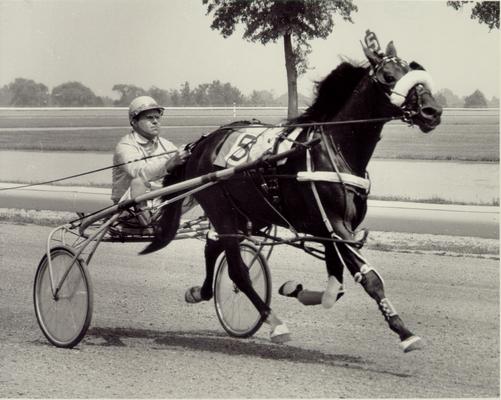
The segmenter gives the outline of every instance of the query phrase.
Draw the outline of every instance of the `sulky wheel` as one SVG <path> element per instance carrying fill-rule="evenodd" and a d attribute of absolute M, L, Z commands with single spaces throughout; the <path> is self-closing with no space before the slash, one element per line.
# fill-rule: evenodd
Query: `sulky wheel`
<path fill-rule="evenodd" d="M 217 269 L 214 286 L 214 299 L 216 311 L 219 320 L 223 327 L 230 336 L 243 338 L 252 336 L 261 326 L 264 322 L 259 313 L 246 295 L 239 290 L 230 278 L 228 274 L 228 266 L 226 257 L 223 253 L 218 264 Z M 271 294 L 272 292 L 270 271 L 266 260 L 258 249 L 251 244 L 241 243 L 240 250 L 242 259 L 249 270 L 249 274 L 254 288 L 260 297 L 269 305 L 271 301 Z"/>
<path fill-rule="evenodd" d="M 57 246 L 50 250 L 52 268 L 50 272 L 47 254 L 41 259 L 36 273 L 33 291 L 35 311 L 40 328 L 49 341 L 57 347 L 71 348 L 78 344 L 85 334 L 90 324 L 93 305 L 92 286 L 85 262 L 79 258 L 71 265 L 76 253 L 73 249 L 65 246 Z M 61 288 L 54 294 L 58 286 Z"/>

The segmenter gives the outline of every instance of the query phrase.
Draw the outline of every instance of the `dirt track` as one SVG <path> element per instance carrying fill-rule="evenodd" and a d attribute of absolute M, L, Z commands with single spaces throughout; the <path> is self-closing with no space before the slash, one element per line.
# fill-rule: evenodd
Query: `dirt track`
<path fill-rule="evenodd" d="M 265 326 L 250 340 L 238 340 L 228 337 L 218 323 L 212 303 L 189 305 L 183 301 L 185 287 L 200 283 L 202 276 L 202 242 L 190 240 L 173 243 L 169 248 L 149 256 L 137 257 L 141 244 L 102 244 L 90 269 L 94 287 L 94 315 L 90 330 L 82 343 L 75 350 L 63 350 L 50 346 L 38 327 L 33 310 L 32 285 L 37 263 L 43 253 L 49 227 L 0 224 L 0 321 L 0 397 L 204 397 L 274 397 L 356 397 L 499 397 L 499 263 L 498 259 L 453 255 L 445 255 L 367 250 L 365 254 L 385 279 L 387 294 L 409 327 L 425 339 L 427 347 L 422 351 L 405 354 L 400 351 L 397 338 L 387 327 L 376 306 L 354 281 L 346 275 L 347 294 L 333 309 L 307 308 L 292 300 L 276 295 L 276 288 L 286 279 L 298 279 L 311 288 L 321 288 L 325 280 L 324 269 L 319 261 L 288 248 L 278 248 L 270 261 L 275 289 L 272 306 L 288 324 L 294 339 L 284 346 L 270 344 Z M 450 243 L 443 251 L 463 245 Z M 399 240 L 396 236 L 392 242 L 398 246 Z"/>

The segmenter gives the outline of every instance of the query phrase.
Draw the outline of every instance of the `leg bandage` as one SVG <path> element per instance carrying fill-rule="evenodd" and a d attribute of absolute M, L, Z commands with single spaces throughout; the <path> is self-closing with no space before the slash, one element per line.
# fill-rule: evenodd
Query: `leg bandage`
<path fill-rule="evenodd" d="M 323 307 L 327 309 L 332 307 L 334 304 L 344 293 L 343 285 L 338 283 L 337 279 L 333 276 L 330 276 L 327 285 L 326 289 L 323 293 L 321 301 Z"/>
<path fill-rule="evenodd" d="M 381 282 L 384 286 L 384 281 L 379 273 L 371 266 L 367 264 L 363 264 L 360 269 L 360 270 L 361 271 L 354 274 L 354 279 L 356 283 L 361 283 L 362 279 L 364 274 L 365 276 L 368 272 L 373 271 L 381 281 Z"/>
<path fill-rule="evenodd" d="M 387 298 L 385 298 L 380 301 L 379 305 L 378 305 L 386 320 L 390 319 L 389 318 L 397 315 L 396 309 L 394 307 L 391 303 Z"/>

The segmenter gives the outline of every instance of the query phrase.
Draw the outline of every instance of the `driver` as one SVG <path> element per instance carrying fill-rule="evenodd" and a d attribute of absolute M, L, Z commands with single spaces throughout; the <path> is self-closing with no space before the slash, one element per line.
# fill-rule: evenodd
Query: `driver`
<path fill-rule="evenodd" d="M 157 103 L 151 96 L 141 96 L 134 99 L 130 104 L 128 114 L 132 129 L 128 134 L 121 138 L 116 147 L 113 157 L 113 165 L 124 164 L 112 169 L 112 200 L 115 204 L 126 198 L 134 198 L 149 191 L 161 188 L 163 177 L 171 172 L 178 166 L 184 163 L 189 155 L 188 151 L 177 149 L 172 142 L 160 136 L 160 120 L 163 114 L 164 108 Z M 149 201 L 138 205 L 138 220 L 142 226 L 149 226 L 152 216 L 148 209 L 153 205 Z M 150 156 L 157 156 L 143 160 L 127 163 L 134 160 L 142 159 Z"/>

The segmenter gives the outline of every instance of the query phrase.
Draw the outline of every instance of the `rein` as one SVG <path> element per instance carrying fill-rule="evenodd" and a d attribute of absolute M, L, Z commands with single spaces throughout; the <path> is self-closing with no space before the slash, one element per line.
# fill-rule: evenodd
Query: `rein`
<path fill-rule="evenodd" d="M 0 191 L 7 191 L 55 183 L 70 179 L 95 173 L 133 163 L 148 159 L 175 153 L 177 151 L 172 151 L 132 160 L 124 163 L 113 165 L 68 176 L 38 183 L 20 185 L 4 188 L 0 188 Z M 405 115 L 400 116 L 380 118 L 364 119 L 344 121 L 317 122 L 294 124 L 264 124 L 272 128 L 284 128 L 307 127 L 327 126 L 334 125 L 345 125 L 378 122 L 387 122 L 393 120 L 403 120 Z M 262 124 L 260 125 L 232 125 L 232 129 L 249 128 L 262 128 Z M 296 144 L 303 145 L 297 141 Z"/>
<path fill-rule="evenodd" d="M 156 155 L 146 156 L 141 158 L 118 164 L 97 169 L 65 177 L 43 182 L 38 183 L 21 185 L 5 188 L 0 188 L 0 191 L 4 191 L 24 188 L 42 185 L 54 183 L 66 180 L 77 177 L 88 175 L 94 173 L 99 172 L 110 169 L 119 167 L 125 165 L 157 157 L 175 153 L 178 152 L 176 151 L 172 151 L 161 153 Z"/>

